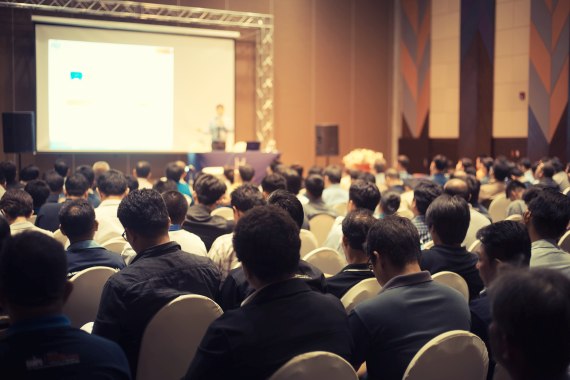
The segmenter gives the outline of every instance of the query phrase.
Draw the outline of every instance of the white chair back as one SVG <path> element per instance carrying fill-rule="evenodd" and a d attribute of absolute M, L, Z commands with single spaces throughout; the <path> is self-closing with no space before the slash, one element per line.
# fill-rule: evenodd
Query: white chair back
<path fill-rule="evenodd" d="M 299 355 L 290 360 L 272 375 L 268 380 L 314 380 L 318 379 L 335 380 L 357 380 L 358 376 L 350 364 L 338 355 L 332 353 L 321 351 L 316 351 Z"/>
<path fill-rule="evenodd" d="M 220 216 L 226 219 L 227 220 L 234 220 L 234 213 L 232 208 L 228 207 L 221 207 L 214 209 L 211 213 L 211 215 L 216 216 L 214 215 Z"/>
<path fill-rule="evenodd" d="M 327 237 L 333 225 L 336 218 L 330 215 L 326 214 L 318 214 L 310 219 L 309 223 L 311 232 L 314 234 L 317 239 L 319 246 L 323 244 Z"/>
<path fill-rule="evenodd" d="M 507 208 L 511 202 L 511 200 L 507 198 L 505 194 L 498 194 L 491 202 L 489 208 L 489 214 L 491 218 L 492 222 L 497 222 L 506 219 Z"/>
<path fill-rule="evenodd" d="M 523 222 L 523 216 L 519 214 L 513 214 L 511 215 L 506 217 L 505 220 L 510 221 Z"/>
<path fill-rule="evenodd" d="M 372 278 L 366 279 L 361 281 L 355 285 L 345 293 L 341 299 L 341 301 L 347 313 L 353 309 L 360 303 L 376 296 L 380 291 L 381 287 L 376 278 Z"/>
<path fill-rule="evenodd" d="M 345 202 L 341 203 L 340 203 L 333 206 L 333 210 L 337 213 L 338 216 L 346 216 L 347 212 L 347 203 Z"/>
<path fill-rule="evenodd" d="M 170 302 L 157 312 L 146 327 L 142 339 L 137 371 L 137 380 L 159 379 L 164 380 L 179 379 L 184 376 L 209 325 L 223 313 L 220 307 L 213 301 L 207 297 L 192 294 L 180 296 Z"/>
<path fill-rule="evenodd" d="M 423 249 L 430 249 L 434 247 L 435 245 L 434 241 L 432 240 L 431 240 L 427 242 L 423 245 Z"/>
<path fill-rule="evenodd" d="M 570 252 L 570 231 L 568 231 L 559 239 L 558 244 L 559 247 L 566 252 Z"/>
<path fill-rule="evenodd" d="M 57 229 L 54 233 L 53 235 L 54 239 L 61 243 L 66 249 L 70 244 L 69 239 L 60 231 L 62 230 Z"/>
<path fill-rule="evenodd" d="M 121 254 L 123 251 L 127 242 L 122 236 L 118 236 L 110 239 L 101 244 L 102 247 L 108 250 L 118 254 Z"/>
<path fill-rule="evenodd" d="M 336 250 L 329 248 L 323 247 L 312 251 L 302 258 L 302 259 L 316 267 L 326 274 L 333 275 L 339 272 L 347 265 L 346 259 L 339 254 Z"/>
<path fill-rule="evenodd" d="M 466 331 L 454 330 L 442 334 L 434 338 L 424 345 L 416 354 L 408 366 L 402 380 L 481 380 L 486 378 L 489 360 L 487 351 L 485 345 L 481 339 L 475 335 Z"/>
<path fill-rule="evenodd" d="M 301 229 L 300 232 L 301 246 L 300 257 L 302 258 L 312 251 L 318 248 L 319 246 L 318 242 L 314 234 L 310 231 L 305 229 Z"/>
<path fill-rule="evenodd" d="M 470 252 L 475 253 L 477 253 L 478 252 L 481 245 L 481 241 L 477 239 L 469 246 L 467 250 Z"/>
<path fill-rule="evenodd" d="M 461 276 L 456 273 L 447 271 L 443 271 L 435 274 L 432 277 L 433 280 L 439 283 L 450 287 L 456 290 L 461 293 L 468 303 L 469 301 L 469 293 L 468 286 L 465 280 Z"/>
<path fill-rule="evenodd" d="M 99 306 L 102 291 L 105 284 L 109 277 L 117 272 L 113 269 L 108 267 L 96 266 L 84 270 L 74 275 L 70 280 L 73 285 L 73 290 L 63 309 L 63 314 L 67 315 L 71 322 L 72 326 L 79 328 L 87 323 L 95 320 Z"/>
<path fill-rule="evenodd" d="M 570 191 L 570 187 L 568 187 L 564 189 L 562 193 L 565 195 L 569 195 L 568 194 Z"/>

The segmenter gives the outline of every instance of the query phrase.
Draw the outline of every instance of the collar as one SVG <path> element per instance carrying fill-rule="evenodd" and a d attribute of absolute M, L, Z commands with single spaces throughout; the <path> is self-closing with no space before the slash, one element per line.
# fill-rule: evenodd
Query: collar
<path fill-rule="evenodd" d="M 311 291 L 311 289 L 304 280 L 297 278 L 292 278 L 267 285 L 255 291 L 242 302 L 241 307 L 250 304 L 254 305 L 257 304 L 262 304 L 277 299 L 292 295 L 293 294 L 309 291 Z"/>
<path fill-rule="evenodd" d="M 531 244 L 531 248 L 541 248 L 546 247 L 551 248 L 549 247 L 554 247 L 558 248 L 557 241 L 552 239 L 539 239 L 541 240 L 537 240 Z"/>
<path fill-rule="evenodd" d="M 50 316 L 37 318 L 29 320 L 21 321 L 13 324 L 7 331 L 7 336 L 13 335 L 19 333 L 40 330 L 52 329 L 57 328 L 70 326 L 70 321 L 66 316 L 62 315 L 57 315 L 55 316 Z"/>
<path fill-rule="evenodd" d="M 364 263 L 362 264 L 349 264 L 342 269 L 341 272 L 371 272 L 371 270 L 368 263 Z"/>
<path fill-rule="evenodd" d="M 121 202 L 121 200 L 115 199 L 105 199 L 107 200 L 103 200 L 98 207 L 101 208 L 101 207 L 110 206 L 118 206 Z"/>
<path fill-rule="evenodd" d="M 21 222 L 17 222 L 10 225 L 11 228 L 14 229 L 30 228 L 30 226 L 34 226 L 34 224 L 26 220 L 26 221 Z"/>
<path fill-rule="evenodd" d="M 181 225 L 179 224 L 171 224 L 169 227 L 169 232 L 178 231 L 182 229 Z"/>
<path fill-rule="evenodd" d="M 153 257 L 178 251 L 182 248 L 177 242 L 171 241 L 170 242 L 151 247 L 144 250 L 136 254 L 135 258 L 132 260 L 131 265 L 137 261 L 143 258 L 148 257 Z"/>
<path fill-rule="evenodd" d="M 429 271 L 423 271 L 419 272 L 405 275 L 400 275 L 394 277 L 386 283 L 382 289 L 382 292 L 389 289 L 400 287 L 416 285 L 422 283 L 432 281 L 432 279 Z"/>
<path fill-rule="evenodd" d="M 86 240 L 82 241 L 76 242 L 72 244 L 66 249 L 69 251 L 75 250 L 75 249 L 79 250 L 93 248 L 102 248 L 98 243 L 93 240 Z"/>

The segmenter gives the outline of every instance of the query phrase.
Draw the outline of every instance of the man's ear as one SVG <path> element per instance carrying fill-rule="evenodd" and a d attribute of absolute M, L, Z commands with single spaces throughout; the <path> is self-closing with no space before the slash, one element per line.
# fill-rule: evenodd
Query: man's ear
<path fill-rule="evenodd" d="M 342 243 L 343 247 L 345 246 L 349 246 L 348 238 L 344 235 L 342 237 Z"/>
<path fill-rule="evenodd" d="M 530 224 L 531 218 L 531 211 L 527 209 L 523 214 L 523 218 L 524 224 L 528 226 Z"/>
<path fill-rule="evenodd" d="M 94 221 L 93 229 L 94 233 L 96 231 L 98 231 L 99 224 L 97 220 Z"/>

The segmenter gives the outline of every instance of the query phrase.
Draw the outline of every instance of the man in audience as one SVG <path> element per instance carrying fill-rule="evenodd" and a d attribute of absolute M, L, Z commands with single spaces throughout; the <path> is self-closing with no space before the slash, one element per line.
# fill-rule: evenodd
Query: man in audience
<path fill-rule="evenodd" d="M 551 163 L 554 169 L 555 173 L 552 178 L 559 188 L 563 192 L 566 188 L 570 187 L 570 182 L 564 166 L 558 157 L 552 157 Z"/>
<path fill-rule="evenodd" d="M 383 157 L 378 159 L 374 162 L 373 168 L 376 181 L 376 185 L 380 188 L 385 188 L 385 172 L 387 168 L 387 163 L 386 161 Z"/>
<path fill-rule="evenodd" d="M 139 184 L 139 189 L 152 189 L 152 184 L 149 180 L 151 172 L 151 164 L 147 161 L 138 161 L 134 169 L 133 170 L 133 174 L 136 178 Z"/>
<path fill-rule="evenodd" d="M 43 233 L 49 236 L 53 236 L 52 232 L 37 227 L 28 220 L 32 215 L 33 211 L 33 199 L 25 190 L 14 189 L 6 192 L 0 200 L 0 210 L 10 225 L 11 234 L 14 235 L 28 230 L 32 230 Z"/>
<path fill-rule="evenodd" d="M 210 325 L 201 343 L 186 375 L 185 379 L 266 379 L 294 356 L 311 351 L 325 351 L 334 353 L 346 359 L 350 359 L 352 343 L 344 309 L 341 303 L 331 295 L 324 295 L 313 291 L 301 280 L 295 277 L 295 273 L 299 263 L 300 240 L 298 227 L 286 212 L 275 206 L 255 207 L 237 222 L 234 239 L 234 247 L 249 282 L 256 290 L 239 309 L 228 311 Z"/>
<path fill-rule="evenodd" d="M 524 178 L 524 182 L 528 183 L 529 184 L 533 184 L 535 180 L 534 175 L 532 170 L 532 166 L 531 161 L 526 157 L 524 157 L 519 160 L 517 165 L 519 169 L 523 172 Z"/>
<path fill-rule="evenodd" d="M 94 178 L 95 182 L 97 182 L 99 177 L 103 174 L 111 169 L 110 165 L 105 161 L 98 161 L 93 164 L 92 169 L 94 173 Z"/>
<path fill-rule="evenodd" d="M 75 172 L 82 175 L 86 178 L 89 185 L 88 194 L 87 198 L 90 204 L 96 209 L 100 204 L 101 200 L 98 195 L 94 190 L 95 186 L 95 175 L 93 170 L 91 166 L 87 165 L 82 165 L 77 167 Z"/>
<path fill-rule="evenodd" d="M 549 160 L 545 162 L 541 162 L 538 166 L 536 172 L 536 177 L 538 181 L 536 185 L 543 188 L 547 188 L 552 189 L 557 191 L 561 191 L 559 185 L 554 181 L 553 177 L 555 173 L 555 168 Z"/>
<path fill-rule="evenodd" d="M 436 155 L 431 162 L 430 167 L 431 180 L 437 184 L 441 186 L 445 185 L 448 179 L 446 175 L 447 165 L 448 167 L 448 161 L 446 157 L 442 155 Z"/>
<path fill-rule="evenodd" d="M 400 179 L 405 180 L 411 177 L 411 175 L 408 171 L 409 166 L 410 162 L 409 158 L 405 155 L 399 155 L 397 158 L 396 169 L 399 173 L 400 177 Z"/>
<path fill-rule="evenodd" d="M 46 200 L 46 203 L 58 203 L 63 194 L 64 178 L 58 174 L 55 170 L 51 170 L 45 173 L 45 179 L 50 189 L 50 194 Z"/>
<path fill-rule="evenodd" d="M 339 166 L 335 165 L 330 165 L 325 168 L 324 174 L 325 188 L 322 194 L 322 198 L 326 205 L 330 207 L 340 204 L 348 202 L 348 192 L 340 186 L 340 182 L 342 177 L 342 170 Z"/>
<path fill-rule="evenodd" d="M 557 245 L 558 240 L 564 233 L 570 220 L 570 199 L 566 196 L 554 190 L 545 189 L 529 202 L 528 209 L 524 215 L 524 221 L 527 227 L 532 244 L 530 266 L 533 267 L 541 267 L 559 270 L 570 277 L 570 254 L 561 250 Z"/>
<path fill-rule="evenodd" d="M 216 267 L 220 270 L 222 282 L 224 281 L 230 271 L 240 265 L 236 256 L 233 246 L 233 239 L 234 233 L 229 233 L 220 236 L 215 240 L 208 254 L 208 256 L 213 262 Z M 237 223 L 242 216 L 249 210 L 256 206 L 262 206 L 266 204 L 265 199 L 257 187 L 251 184 L 244 184 L 235 189 L 231 194 L 231 204 L 234 215 L 234 222 Z"/>
<path fill-rule="evenodd" d="M 133 374 L 137 366 L 138 356 L 143 332 L 151 318 L 166 304 L 181 295 L 192 293 L 215 299 L 219 286 L 219 273 L 209 259 L 181 251 L 177 242 L 171 242 L 168 234 L 169 218 L 164 201 L 157 191 L 145 189 L 134 191 L 122 200 L 118 209 L 118 217 L 124 228 L 124 236 L 137 253 L 132 263 L 110 278 L 104 287 L 96 320 L 93 329 L 93 333 L 114 340 L 125 350 Z"/>
<path fill-rule="evenodd" d="M 491 345 L 494 357 L 507 371 L 512 380 L 566 380 L 570 378 L 568 371 L 570 360 L 570 279 L 556 271 L 545 269 L 526 271 L 512 271 L 499 277 L 489 291 L 491 300 L 492 320 L 489 331 Z"/>
<path fill-rule="evenodd" d="M 68 176 L 69 172 L 69 167 L 66 162 L 62 159 L 57 159 L 54 163 L 54 169 L 59 175 L 65 179 Z"/>
<path fill-rule="evenodd" d="M 24 189 L 27 193 L 31 195 L 33 200 L 33 211 L 35 215 L 37 215 L 41 207 L 45 204 L 48 197 L 49 197 L 50 191 L 49 187 L 46 182 L 42 180 L 35 179 L 30 181 L 25 185 Z"/>
<path fill-rule="evenodd" d="M 370 211 L 361 209 L 353 211 L 347 214 L 342 223 L 343 238 L 342 242 L 345 255 L 348 265 L 343 268 L 338 274 L 327 279 L 327 291 L 340 299 L 348 290 L 361 281 L 375 276 L 369 266 L 369 260 L 364 248 L 364 244 L 369 230 L 376 220 Z"/>
<path fill-rule="evenodd" d="M 192 204 L 192 198 L 192 194 L 188 185 L 184 180 L 186 173 L 183 166 L 176 162 L 172 162 L 167 165 L 165 172 L 165 175 L 167 179 L 173 180 L 177 185 L 178 191 L 187 196 L 190 197 L 191 201 L 188 203 Z"/>
<path fill-rule="evenodd" d="M 401 200 L 401 195 L 396 192 L 387 192 L 383 194 L 383 195 L 380 201 L 379 208 L 378 206 L 379 212 L 379 217 L 380 219 L 388 216 L 396 214 L 400 208 Z"/>
<path fill-rule="evenodd" d="M 520 215 L 522 216 L 527 209 L 526 205 L 523 199 L 523 195 L 527 187 L 521 182 L 517 180 L 513 180 L 508 183 L 506 189 L 506 197 L 511 200 L 506 212 L 507 216 L 515 215 Z"/>
<path fill-rule="evenodd" d="M 489 183 L 481 185 L 479 197 L 480 202 L 487 206 L 497 195 L 505 192 L 506 185 L 505 180 L 509 175 L 509 166 L 504 160 L 500 159 L 496 159 L 492 167 L 491 175 L 491 179 Z"/>
<path fill-rule="evenodd" d="M 78 272 L 91 267 L 98 266 L 104 266 L 119 270 L 126 266 L 119 254 L 107 250 L 95 242 L 93 238 L 98 226 L 93 208 L 85 198 L 78 198 L 65 202 L 59 213 L 59 218 L 61 232 L 69 239 L 70 244 L 67 250 L 68 272 L 68 276 L 71 277 Z M 71 179 L 75 174 L 67 178 L 66 184 Z"/>
<path fill-rule="evenodd" d="M 531 243 L 526 229 L 522 223 L 511 221 L 501 221 L 485 227 L 478 232 L 477 237 L 481 242 L 478 254 L 479 258 L 477 266 L 481 278 L 486 288 L 481 292 L 480 297 L 470 302 L 471 316 L 471 332 L 479 336 L 486 344 L 488 351 L 490 350 L 488 331 L 491 320 L 491 312 L 489 299 L 487 295 L 487 290 L 494 280 L 499 277 L 504 270 L 513 267 L 528 268 L 531 254 Z M 494 362 L 491 355 L 488 376 L 488 380 L 492 379 L 494 372 Z"/>
<path fill-rule="evenodd" d="M 279 189 L 283 190 L 287 190 L 287 184 L 285 178 L 281 175 L 276 173 L 272 173 L 265 176 L 261 183 L 262 192 L 265 198 L 268 198 L 270 194 Z"/>
<path fill-rule="evenodd" d="M 303 186 L 303 180 L 297 171 L 291 168 L 287 167 L 282 169 L 279 173 L 285 178 L 286 184 L 286 189 L 293 194 L 297 196 L 300 201 L 303 205 L 308 204 L 309 200 L 305 194 L 301 194 L 302 184 Z"/>
<path fill-rule="evenodd" d="M 390 216 L 375 223 L 369 231 L 366 243 L 366 247 L 375 275 L 383 290 L 375 297 L 358 305 L 349 315 L 349 322 L 355 347 L 351 362 L 356 369 L 366 360 L 369 379 L 400 380 L 411 360 L 424 344 L 442 333 L 453 330 L 468 330 L 470 325 L 469 308 L 464 298 L 455 290 L 432 281 L 429 272 L 421 271 L 419 263 L 420 251 L 419 235 L 416 228 L 408 219 L 395 216 Z"/>
<path fill-rule="evenodd" d="M 455 272 L 465 279 L 469 288 L 469 294 L 470 300 L 476 299 L 483 288 L 483 284 L 476 267 L 478 258 L 476 254 L 468 252 L 462 244 L 469 226 L 470 212 L 467 202 L 462 198 L 443 194 L 432 202 L 426 213 L 426 221 L 434 243 L 434 247 L 423 251 L 420 263 L 422 269 L 434 274 L 443 271 Z"/>
<path fill-rule="evenodd" d="M 120 236 L 124 230 L 117 216 L 117 212 L 119 205 L 124 197 L 128 194 L 128 190 L 127 181 L 124 175 L 119 170 L 110 169 L 99 176 L 97 180 L 97 189 L 102 203 L 96 209 L 95 213 L 99 226 L 94 238 L 99 244 L 103 244 L 113 238 Z"/>
<path fill-rule="evenodd" d="M 46 203 L 39 211 L 35 222 L 36 226 L 54 232 L 58 229 L 60 224 L 59 213 L 65 203 Z M 67 177 L 65 182 L 64 191 L 66 197 L 66 201 L 80 199 L 87 199 L 87 196 L 89 185 L 87 181 L 83 175 L 76 173 Z"/>
<path fill-rule="evenodd" d="M 34 165 L 28 165 L 23 168 L 20 171 L 19 175 L 20 179 L 20 183 L 24 186 L 29 182 L 33 180 L 37 180 L 38 179 L 40 175 L 40 171 L 38 167 Z"/>
<path fill-rule="evenodd" d="M 412 203 L 412 211 L 414 215 L 412 222 L 416 227 L 419 233 L 420 239 L 420 244 L 423 245 L 433 239 L 431 235 L 425 219 L 425 213 L 430 205 L 437 197 L 441 195 L 443 191 L 441 186 L 433 182 L 424 180 L 419 182 L 414 189 L 414 197 Z"/>
<path fill-rule="evenodd" d="M 14 162 L 10 161 L 2 161 L 0 164 L 0 171 L 2 171 L 4 175 L 6 183 L 5 190 L 16 189 L 22 189 L 24 186 L 16 180 L 17 168 Z"/>
<path fill-rule="evenodd" d="M 255 169 L 249 164 L 244 163 L 244 164 L 239 165 L 238 170 L 239 176 L 241 180 L 242 183 L 250 183 L 253 179 L 255 175 Z"/>
<path fill-rule="evenodd" d="M 220 202 L 226 191 L 226 185 L 219 179 L 209 174 L 203 174 L 194 182 L 195 200 L 195 204 L 189 207 L 185 220 L 183 224 L 183 228 L 199 236 L 205 244 L 208 251 L 215 239 L 224 234 L 230 233 L 233 229 L 234 225 L 233 221 L 229 221 L 220 216 L 211 215 L 212 211 L 219 206 Z"/>
<path fill-rule="evenodd" d="M 309 220 L 317 215 L 321 214 L 325 214 L 330 215 L 336 217 L 336 213 L 333 209 L 326 205 L 322 198 L 322 194 L 324 189 L 324 181 L 322 176 L 318 175 L 310 175 L 305 181 L 306 195 L 309 201 L 308 203 L 303 205 L 306 214 Z"/>
<path fill-rule="evenodd" d="M 0 303 L 10 317 L 11 326 L 0 340 L 0 365 L 3 379 L 43 379 L 98 378 L 127 380 L 131 378 L 125 354 L 116 343 L 86 333 L 70 326 L 70 322 L 62 313 L 63 306 L 72 291 L 72 284 L 66 280 L 67 269 L 66 256 L 62 245 L 51 238 L 36 232 L 25 232 L 8 240 L 0 256 Z"/>
<path fill-rule="evenodd" d="M 396 169 L 388 169 L 385 173 L 385 183 L 387 191 L 395 192 L 401 194 L 405 192 L 404 182 L 401 179 L 399 173 Z"/>

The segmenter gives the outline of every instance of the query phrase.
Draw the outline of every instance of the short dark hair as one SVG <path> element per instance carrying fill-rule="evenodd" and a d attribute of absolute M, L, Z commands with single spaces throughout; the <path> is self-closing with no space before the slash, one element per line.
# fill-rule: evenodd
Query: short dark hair
<path fill-rule="evenodd" d="M 63 190 L 64 182 L 64 178 L 60 175 L 54 170 L 50 170 L 45 173 L 45 180 L 47 183 L 49 187 L 51 192 L 56 193 L 61 193 Z"/>
<path fill-rule="evenodd" d="M 533 368 L 535 373 L 540 374 L 545 378 L 554 378 L 554 375 L 565 373 L 570 361 L 570 307 L 570 279 L 560 272 L 550 269 L 534 269 L 530 270 L 514 270 L 503 274 L 495 280 L 489 290 L 493 322 L 511 344 L 517 347 L 523 354 L 523 359 Z"/>
<path fill-rule="evenodd" d="M 139 188 L 139 183 L 136 177 L 131 175 L 125 175 L 125 178 L 127 182 L 127 186 L 129 189 L 130 192 Z"/>
<path fill-rule="evenodd" d="M 148 177 L 151 171 L 151 166 L 149 162 L 147 161 L 138 161 L 135 167 L 136 176 L 140 178 L 144 178 Z"/>
<path fill-rule="evenodd" d="M 81 237 L 92 231 L 95 221 L 95 213 L 92 205 L 86 199 L 78 199 L 65 202 L 59 212 L 59 217 L 60 227 L 69 238 Z"/>
<path fill-rule="evenodd" d="M 432 160 L 437 170 L 442 171 L 446 170 L 448 165 L 448 159 L 444 156 L 440 154 L 437 154 Z"/>
<path fill-rule="evenodd" d="M 381 194 L 378 188 L 375 183 L 373 183 L 361 180 L 355 180 L 354 182 L 353 180 L 349 189 L 349 200 L 352 201 L 356 208 L 362 208 L 374 211 L 378 205 L 381 199 Z"/>
<path fill-rule="evenodd" d="M 34 307 L 51 305 L 64 297 L 67 278 L 67 259 L 65 251 L 62 245 L 54 239 L 42 233 L 35 231 L 25 231 L 6 240 L 0 256 L 0 287 L 4 295 L 10 303 L 21 306 Z"/>
<path fill-rule="evenodd" d="M 296 171 L 302 179 L 303 177 L 304 167 L 302 165 L 298 164 L 293 164 L 289 166 L 291 167 L 290 168 Z"/>
<path fill-rule="evenodd" d="M 301 177 L 296 170 L 290 168 L 286 168 L 282 173 L 283 177 L 285 178 L 287 189 L 290 192 L 294 194 L 298 194 L 301 189 L 302 185 L 302 179 Z"/>
<path fill-rule="evenodd" d="M 57 159 L 54 164 L 54 169 L 60 176 L 65 177 L 67 176 L 69 169 L 69 167 L 66 162 L 62 159 Z"/>
<path fill-rule="evenodd" d="M 493 174 L 494 178 L 498 181 L 503 181 L 508 177 L 510 172 L 510 168 L 508 164 L 504 160 L 496 159 L 493 165 Z"/>
<path fill-rule="evenodd" d="M 353 249 L 363 251 L 367 236 L 370 229 L 377 219 L 373 217 L 371 210 L 361 209 L 359 210 L 355 210 L 347 214 L 342 223 L 342 232 L 348 241 L 348 245 Z"/>
<path fill-rule="evenodd" d="M 438 197 L 443 194 L 443 190 L 441 186 L 431 181 L 423 180 L 418 183 L 414 190 L 414 198 L 416 207 L 420 215 L 425 215 L 430 204 Z"/>
<path fill-rule="evenodd" d="M 19 189 L 10 189 L 4 194 L 0 200 L 0 209 L 7 215 L 11 218 L 14 219 L 21 216 L 25 216 L 27 217 L 32 214 L 33 210 L 33 200 L 30 194 L 23 190 Z"/>
<path fill-rule="evenodd" d="M 397 158 L 397 162 L 404 168 L 407 170 L 409 166 L 410 162 L 408 156 L 404 155 L 399 155 Z"/>
<path fill-rule="evenodd" d="M 289 214 L 298 226 L 301 229 L 305 218 L 303 207 L 297 196 L 287 191 L 282 189 L 278 189 L 271 193 L 266 202 L 270 205 L 274 205 L 283 209 Z"/>
<path fill-rule="evenodd" d="M 496 259 L 514 266 L 529 267 L 531 252 L 531 242 L 526 227 L 521 223 L 513 221 L 500 221 L 484 227 L 477 232 L 477 239 L 479 239 L 488 257 L 492 260 Z"/>
<path fill-rule="evenodd" d="M 308 194 L 316 198 L 320 198 L 324 189 L 324 181 L 322 176 L 318 175 L 314 174 L 316 175 L 310 175 L 305 181 L 305 187 Z"/>
<path fill-rule="evenodd" d="M 540 235 L 543 238 L 557 239 L 563 234 L 570 220 L 570 201 L 567 196 L 560 193 L 560 192 L 548 189 L 543 189 L 528 205 L 528 209 L 531 214 L 531 224 Z"/>
<path fill-rule="evenodd" d="M 236 208 L 239 211 L 243 212 L 247 211 L 256 206 L 262 206 L 266 204 L 265 197 L 264 199 L 263 195 L 256 186 L 246 183 L 236 188 L 231 194 L 231 206 Z"/>
<path fill-rule="evenodd" d="M 459 161 L 461 162 L 464 169 L 475 166 L 474 165 L 473 162 L 470 158 L 466 157 L 462 157 Z"/>
<path fill-rule="evenodd" d="M 73 196 L 83 196 L 88 190 L 90 186 L 88 180 L 82 174 L 78 173 L 74 173 L 66 178 L 65 183 L 65 190 L 68 195 Z"/>
<path fill-rule="evenodd" d="M 471 195 L 469 201 L 470 204 L 474 206 L 478 205 L 479 201 L 479 195 L 481 184 L 479 180 L 477 179 L 475 175 L 468 175 L 464 178 L 469 188 L 470 194 Z"/>
<path fill-rule="evenodd" d="M 555 173 L 555 169 L 551 162 L 547 162 L 543 164 L 542 169 L 543 176 L 547 178 L 551 178 L 553 177 Z"/>
<path fill-rule="evenodd" d="M 409 219 L 393 215 L 379 220 L 371 227 L 366 240 L 366 247 L 367 255 L 374 261 L 373 251 L 379 252 L 388 259 L 391 264 L 400 269 L 404 268 L 407 264 L 419 262 L 421 253 L 420 246 L 420 240 L 418 230 Z"/>
<path fill-rule="evenodd" d="M 24 190 L 29 194 L 30 194 L 33 200 L 33 208 L 36 210 L 40 208 L 46 201 L 50 194 L 50 189 L 46 182 L 42 180 L 35 179 L 30 181 L 25 185 Z"/>
<path fill-rule="evenodd" d="M 225 193 L 227 189 L 226 185 L 219 179 L 209 174 L 202 174 L 194 183 L 194 189 L 199 202 L 200 203 L 208 206 L 213 204 L 221 198 Z"/>
<path fill-rule="evenodd" d="M 509 198 L 511 192 L 515 191 L 518 189 L 526 189 L 526 186 L 521 182 L 517 180 L 512 180 L 510 181 L 509 181 L 506 187 L 505 193 L 507 198 Z"/>
<path fill-rule="evenodd" d="M 81 174 L 82 175 L 86 178 L 88 182 L 90 187 L 94 184 L 95 176 L 94 172 L 91 166 L 87 165 L 82 165 L 78 167 L 77 167 L 75 171 L 75 173 Z"/>
<path fill-rule="evenodd" d="M 524 158 L 519 159 L 518 163 L 522 166 L 527 170 L 532 168 L 531 161 L 526 157 L 522 157 Z"/>
<path fill-rule="evenodd" d="M 363 180 L 367 182 L 374 183 L 376 183 L 376 179 L 374 175 L 372 173 L 366 172 L 360 172 L 358 175 L 357 179 L 359 180 Z"/>
<path fill-rule="evenodd" d="M 7 183 L 12 183 L 15 181 L 17 172 L 17 168 L 14 162 L 10 161 L 3 161 L 1 162 L 0 163 L 0 169 L 3 173 Z"/>
<path fill-rule="evenodd" d="M 127 180 L 124 174 L 119 171 L 114 169 L 110 169 L 100 175 L 97 179 L 97 186 L 100 192 L 106 195 L 120 195 L 124 194 L 127 189 L 128 185 Z"/>
<path fill-rule="evenodd" d="M 426 223 L 429 228 L 434 228 L 443 244 L 450 245 L 454 245 L 461 244 L 465 238 L 470 222 L 470 212 L 468 204 L 466 200 L 457 196 L 451 196 L 448 194 L 442 194 L 433 201 L 429 207 L 425 215 Z"/>
<path fill-rule="evenodd" d="M 165 169 L 165 174 L 166 178 L 170 179 L 176 182 L 179 182 L 181 178 L 184 173 L 184 168 L 179 165 L 175 162 L 170 162 L 172 163 L 168 163 Z"/>
<path fill-rule="evenodd" d="M 233 245 L 237 257 L 251 274 L 262 281 L 269 282 L 284 279 L 292 275 L 297 270 L 300 257 L 300 245 L 299 228 L 287 212 L 276 206 L 256 207 L 247 212 L 239 220 L 236 225 L 233 238 Z"/>
<path fill-rule="evenodd" d="M 144 189 L 131 192 L 122 200 L 118 208 L 117 215 L 124 228 L 128 228 L 151 237 L 155 237 L 168 233 L 169 221 L 169 215 L 164 200 L 157 191 L 149 189 Z"/>
<path fill-rule="evenodd" d="M 342 176 L 342 170 L 340 166 L 336 165 L 330 165 L 325 168 L 324 172 L 324 176 L 329 178 L 329 181 L 334 184 L 336 184 L 340 183 Z"/>
<path fill-rule="evenodd" d="M 174 181 L 169 179 L 163 178 L 159 178 L 153 185 L 153 189 L 157 191 L 162 194 L 168 191 L 178 191 L 177 183 Z"/>
<path fill-rule="evenodd" d="M 310 167 L 307 174 L 308 176 L 314 174 L 321 175 L 322 177 L 323 173 L 323 168 L 319 166 L 315 165 L 314 165 Z"/>
<path fill-rule="evenodd" d="M 252 165 L 247 164 L 243 164 L 238 167 L 238 169 L 240 176 L 243 181 L 248 182 L 252 180 L 255 174 L 255 170 Z"/>
<path fill-rule="evenodd" d="M 183 194 L 176 190 L 172 190 L 161 193 L 161 194 L 166 206 L 168 214 L 173 224 L 182 224 L 184 220 L 189 206 L 187 201 Z"/>
<path fill-rule="evenodd" d="M 532 186 L 525 190 L 523 194 L 522 198 L 526 205 L 528 205 L 539 193 L 543 191 L 543 188 L 538 186 Z"/>
<path fill-rule="evenodd" d="M 400 206 L 401 201 L 401 197 L 399 193 L 392 191 L 385 193 L 381 198 L 380 203 L 384 216 L 391 215 L 395 214 L 398 210 Z"/>
<path fill-rule="evenodd" d="M 26 166 L 20 170 L 20 180 L 23 181 L 29 181 L 33 180 L 38 179 L 40 175 L 40 171 L 38 167 L 34 165 L 28 165 Z"/>
<path fill-rule="evenodd" d="M 287 184 L 285 179 L 282 175 L 275 173 L 271 173 L 273 174 L 266 175 L 263 179 L 261 183 L 262 188 L 264 192 L 270 194 L 277 190 L 287 190 Z"/>

